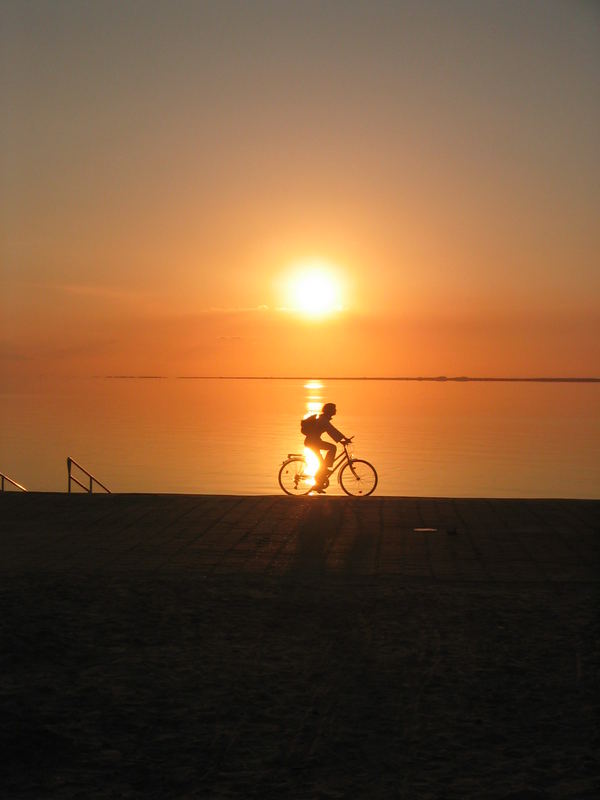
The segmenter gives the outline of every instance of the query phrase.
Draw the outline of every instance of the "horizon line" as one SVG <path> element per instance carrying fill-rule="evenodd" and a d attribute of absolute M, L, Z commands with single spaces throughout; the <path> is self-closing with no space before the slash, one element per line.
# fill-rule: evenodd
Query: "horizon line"
<path fill-rule="evenodd" d="M 312 380 L 335 381 L 418 381 L 441 382 L 540 382 L 571 383 L 600 383 L 600 377 L 531 376 L 523 377 L 497 376 L 421 376 L 325 376 L 316 378 L 312 375 L 275 376 L 269 375 L 178 375 L 174 376 L 162 375 L 132 375 L 121 374 L 115 375 L 95 376 L 107 379 L 147 379 L 162 380 L 166 379 L 185 380 Z"/>

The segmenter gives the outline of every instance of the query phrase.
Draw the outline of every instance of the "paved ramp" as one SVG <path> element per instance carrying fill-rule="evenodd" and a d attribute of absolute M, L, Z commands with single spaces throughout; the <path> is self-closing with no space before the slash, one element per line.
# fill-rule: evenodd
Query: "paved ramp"
<path fill-rule="evenodd" d="M 600 501 L 544 500 L 449 499 L 378 497 L 359 499 L 318 497 L 150 495 L 76 495 L 37 493 L 0 495 L 2 530 L 0 538 L 0 568 L 4 574 L 52 572 L 190 571 L 203 575 L 248 573 L 295 577 L 392 577 L 437 581 L 488 582 L 596 582 L 600 576 Z"/>

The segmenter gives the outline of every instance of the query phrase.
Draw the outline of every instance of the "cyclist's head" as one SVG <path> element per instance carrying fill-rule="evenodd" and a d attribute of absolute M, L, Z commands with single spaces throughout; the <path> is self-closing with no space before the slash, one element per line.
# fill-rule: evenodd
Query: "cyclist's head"
<path fill-rule="evenodd" d="M 322 408 L 322 413 L 326 416 L 331 417 L 335 415 L 337 410 L 335 403 L 326 403 Z"/>

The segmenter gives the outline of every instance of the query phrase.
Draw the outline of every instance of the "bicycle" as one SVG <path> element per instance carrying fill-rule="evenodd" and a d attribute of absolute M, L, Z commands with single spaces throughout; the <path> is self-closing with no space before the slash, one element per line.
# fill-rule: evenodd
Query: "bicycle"
<path fill-rule="evenodd" d="M 342 442 L 343 450 L 337 455 L 329 474 L 323 483 L 323 488 L 327 488 L 332 477 L 337 472 L 338 481 L 342 489 L 347 495 L 362 497 L 372 494 L 378 484 L 378 475 L 372 464 L 365 460 L 354 458 L 348 449 L 353 438 Z M 307 495 L 312 491 L 315 483 L 314 475 L 310 472 L 305 456 L 297 453 L 290 453 L 281 465 L 278 476 L 279 483 L 284 492 L 289 495 Z"/>

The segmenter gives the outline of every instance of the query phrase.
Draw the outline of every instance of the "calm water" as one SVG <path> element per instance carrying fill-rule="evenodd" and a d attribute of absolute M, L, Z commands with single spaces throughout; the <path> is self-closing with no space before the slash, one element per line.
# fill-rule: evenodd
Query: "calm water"
<path fill-rule="evenodd" d="M 32 490 L 66 491 L 66 456 L 73 456 L 115 492 L 239 493 L 248 494 L 280 493 L 276 473 L 285 454 L 303 449 L 298 420 L 308 411 L 318 410 L 324 401 L 336 401 L 339 410 L 334 422 L 344 433 L 355 436 L 355 454 L 373 462 L 381 476 L 377 494 L 416 496 L 467 496 L 600 498 L 600 461 L 599 384 L 403 382 L 291 380 L 91 379 L 45 383 L 0 393 L 0 470 Z M 332 483 L 328 495 L 339 491 Z"/>

